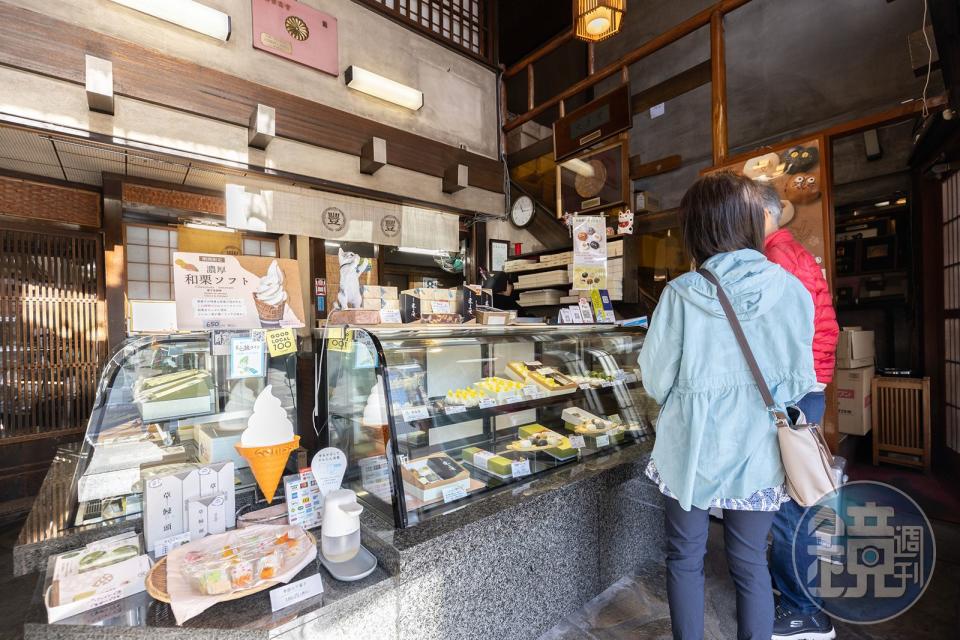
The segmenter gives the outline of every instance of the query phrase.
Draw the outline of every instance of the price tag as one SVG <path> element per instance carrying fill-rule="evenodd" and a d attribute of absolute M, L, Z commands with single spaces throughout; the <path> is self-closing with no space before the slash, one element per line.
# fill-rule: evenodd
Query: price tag
<path fill-rule="evenodd" d="M 269 353 L 271 357 L 276 357 L 296 352 L 297 347 L 296 342 L 296 337 L 293 329 L 285 328 L 286 329 L 271 330 L 266 333 L 266 340 Z"/>
<path fill-rule="evenodd" d="M 165 538 L 156 542 L 154 546 L 154 554 L 157 559 L 164 557 L 171 551 L 191 541 L 191 533 L 187 530 L 186 532 Z"/>
<path fill-rule="evenodd" d="M 588 390 L 592 388 L 592 384 L 585 382 L 579 384 L 579 388 L 582 390 Z"/>
<path fill-rule="evenodd" d="M 530 463 L 529 458 L 521 461 L 512 461 L 511 466 L 512 476 L 515 478 L 523 477 L 531 474 Z"/>
<path fill-rule="evenodd" d="M 623 381 L 628 384 L 636 383 L 638 379 L 636 374 L 632 373 L 624 376 Z"/>
<path fill-rule="evenodd" d="M 416 407 L 404 408 L 402 411 L 402 417 L 405 422 L 409 422 L 417 420 L 429 419 L 429 412 L 426 406 Z"/>
<path fill-rule="evenodd" d="M 539 391 L 537 387 L 532 385 L 528 385 L 523 388 L 523 392 L 525 396 L 530 397 L 536 397 L 539 395 Z"/>
<path fill-rule="evenodd" d="M 608 388 L 614 386 L 614 382 L 610 381 L 603 381 L 601 385 L 604 388 Z"/>
<path fill-rule="evenodd" d="M 433 313 L 451 313 L 451 306 L 450 301 L 442 300 L 435 300 L 431 302 L 431 308 Z"/>
<path fill-rule="evenodd" d="M 323 593 L 322 579 L 320 574 L 315 574 L 301 580 L 278 587 L 270 591 L 271 608 L 274 613 L 281 609 Z"/>
<path fill-rule="evenodd" d="M 610 443 L 609 439 L 609 435 L 604 434 L 596 437 L 596 444 L 597 448 L 608 446 Z"/>
<path fill-rule="evenodd" d="M 546 392 L 539 391 L 529 397 L 532 399 L 542 399 L 548 396 Z"/>
<path fill-rule="evenodd" d="M 496 406 L 497 404 L 496 400 L 491 398 L 485 398 L 480 400 L 478 405 L 480 409 L 490 408 Z"/>
<path fill-rule="evenodd" d="M 585 444 L 584 437 L 580 435 L 576 435 L 578 436 L 573 436 L 569 437 L 569 440 L 571 447 L 579 449 L 581 448 L 585 448 Z"/>
<path fill-rule="evenodd" d="M 503 404 L 512 404 L 519 403 L 523 401 L 523 398 L 520 396 L 510 396 L 512 397 L 508 397 L 504 400 Z"/>
<path fill-rule="evenodd" d="M 445 487 L 442 491 L 443 500 L 445 504 L 465 498 L 468 494 L 465 488 L 459 485 Z"/>
<path fill-rule="evenodd" d="M 614 375 L 615 380 L 621 380 L 625 378 L 626 377 L 626 373 L 622 370 L 618 370 Z"/>
<path fill-rule="evenodd" d="M 330 351 L 336 351 L 346 353 L 352 353 L 354 348 L 353 339 L 353 329 L 345 329 L 342 327 L 332 327 L 327 329 L 327 346 Z"/>
<path fill-rule="evenodd" d="M 446 415 L 452 415 L 465 412 L 467 407 L 463 405 L 451 405 L 445 407 L 445 411 Z"/>
<path fill-rule="evenodd" d="M 386 309 L 382 309 L 379 311 L 381 323 L 388 324 L 402 324 L 402 319 L 400 311 L 397 309 L 390 310 Z"/>

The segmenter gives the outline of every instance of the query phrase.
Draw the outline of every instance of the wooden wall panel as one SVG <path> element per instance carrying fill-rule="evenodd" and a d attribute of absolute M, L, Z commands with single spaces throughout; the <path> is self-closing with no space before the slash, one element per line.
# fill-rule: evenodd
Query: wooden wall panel
<path fill-rule="evenodd" d="M 225 199 L 221 197 L 200 194 L 152 186 L 124 182 L 122 190 L 123 203 L 132 203 L 167 209 L 172 209 L 216 215 L 225 216 Z"/>
<path fill-rule="evenodd" d="M 0 176 L 0 214 L 33 220 L 45 220 L 61 222 L 95 228 L 100 227 L 100 194 L 94 191 L 59 186 Z"/>
<path fill-rule="evenodd" d="M 468 164 L 470 186 L 502 193 L 502 167 L 497 160 L 469 152 L 396 128 L 233 76 L 37 13 L 0 2 L 0 64 L 83 85 L 85 53 L 112 60 L 116 94 L 245 127 L 256 104 L 265 104 L 276 108 L 276 136 L 359 156 L 362 147 L 372 136 L 387 140 L 389 164 L 442 178 L 445 168 L 458 163 Z"/>

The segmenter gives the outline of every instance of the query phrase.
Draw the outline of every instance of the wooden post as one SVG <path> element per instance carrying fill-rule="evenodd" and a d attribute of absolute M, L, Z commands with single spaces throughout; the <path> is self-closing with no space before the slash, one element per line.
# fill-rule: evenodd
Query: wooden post
<path fill-rule="evenodd" d="M 723 14 L 719 11 L 715 11 L 710 17 L 711 52 L 712 104 L 712 134 L 713 162 L 714 166 L 718 166 L 724 162 L 728 154 L 727 109 L 725 55 L 723 27 Z"/>
<path fill-rule="evenodd" d="M 592 40 L 587 43 L 587 74 L 588 76 L 593 74 L 595 70 L 595 44 Z"/>
<path fill-rule="evenodd" d="M 534 67 L 532 63 L 527 68 L 527 109 L 530 110 L 534 109 L 535 105 L 535 84 Z"/>
<path fill-rule="evenodd" d="M 126 309 L 126 264 L 122 222 L 122 180 L 118 177 L 103 175 L 103 212 L 102 229 L 103 233 L 105 300 L 107 322 L 106 327 L 108 350 L 111 354 L 127 336 Z"/>

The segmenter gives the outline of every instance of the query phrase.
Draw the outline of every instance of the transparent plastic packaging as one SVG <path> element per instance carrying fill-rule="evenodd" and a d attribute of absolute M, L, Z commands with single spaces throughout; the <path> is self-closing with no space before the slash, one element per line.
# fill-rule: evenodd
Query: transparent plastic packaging
<path fill-rule="evenodd" d="M 183 573 L 197 592 L 207 595 L 222 595 L 253 588 L 272 580 L 281 573 L 285 564 L 291 564 L 302 556 L 306 547 L 310 542 L 305 533 L 300 527 L 283 527 L 268 531 L 258 531 L 239 536 L 230 544 L 188 552 L 184 558 Z"/>

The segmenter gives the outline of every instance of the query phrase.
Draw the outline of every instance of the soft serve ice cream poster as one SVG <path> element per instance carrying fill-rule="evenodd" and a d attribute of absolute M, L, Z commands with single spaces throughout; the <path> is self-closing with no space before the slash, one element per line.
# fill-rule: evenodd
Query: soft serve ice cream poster
<path fill-rule="evenodd" d="M 304 315 L 298 268 L 295 260 L 248 256 L 238 256 L 177 252 L 174 256 L 173 274 L 178 330 L 286 328 L 299 328 L 304 326 Z"/>

